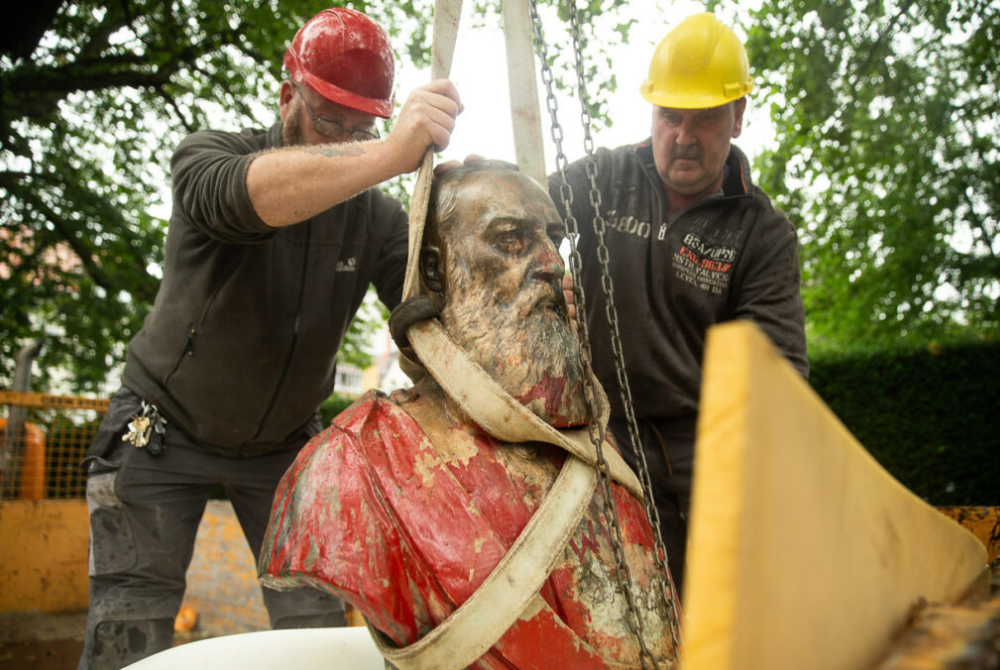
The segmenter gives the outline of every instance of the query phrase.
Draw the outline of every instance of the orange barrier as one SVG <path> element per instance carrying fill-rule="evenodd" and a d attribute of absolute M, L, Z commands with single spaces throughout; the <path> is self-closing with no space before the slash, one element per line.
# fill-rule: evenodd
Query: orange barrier
<path fill-rule="evenodd" d="M 0 612 L 27 612 L 62 613 L 85 611 L 88 604 L 88 568 L 87 559 L 89 526 L 87 506 L 85 500 L 42 500 L 38 501 L 0 501 L 0 561 Z"/>
<path fill-rule="evenodd" d="M 20 467 L 17 498 L 23 500 L 42 500 L 45 496 L 45 476 L 46 470 L 45 455 L 45 435 L 41 428 L 32 423 L 24 423 L 24 439 L 21 452 Z M 0 445 L 8 449 L 7 419 L 0 418 Z"/>

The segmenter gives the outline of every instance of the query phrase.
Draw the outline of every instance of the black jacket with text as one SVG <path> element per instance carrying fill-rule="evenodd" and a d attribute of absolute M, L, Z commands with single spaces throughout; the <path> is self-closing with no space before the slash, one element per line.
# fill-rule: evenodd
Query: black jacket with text
<path fill-rule="evenodd" d="M 751 181 L 747 159 L 735 146 L 730 149 L 722 191 L 688 206 L 668 221 L 668 197 L 654 164 L 650 142 L 596 151 L 597 179 L 606 227 L 605 238 L 627 376 L 637 419 L 676 419 L 682 432 L 692 431 L 698 406 L 706 330 L 714 324 L 737 319 L 755 320 L 803 376 L 808 375 L 796 232 L 792 224 Z M 583 285 L 595 371 L 608 393 L 613 415 L 623 418 L 597 253 L 598 243 L 593 227 L 594 211 L 589 194 L 591 188 L 584 159 L 571 164 L 566 172 L 574 193 L 572 209 L 580 230 L 579 248 L 583 262 Z M 560 177 L 556 174 L 549 179 L 550 192 L 561 212 L 564 208 L 559 193 Z"/>

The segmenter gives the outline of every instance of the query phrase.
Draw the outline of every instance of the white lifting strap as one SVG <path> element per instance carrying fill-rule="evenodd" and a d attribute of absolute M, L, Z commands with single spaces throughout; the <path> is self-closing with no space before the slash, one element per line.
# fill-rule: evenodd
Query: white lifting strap
<path fill-rule="evenodd" d="M 418 259 L 426 220 L 433 169 L 434 147 L 429 147 L 425 153 L 419 170 L 410 203 L 409 220 L 408 259 L 402 294 L 403 302 L 413 297 L 419 292 L 418 270 Z M 435 0 L 432 52 L 432 79 L 447 78 L 450 72 L 462 7 L 462 0 Z"/>
<path fill-rule="evenodd" d="M 420 361 L 448 395 L 456 402 L 467 415 L 488 433 L 505 442 L 518 443 L 537 441 L 557 445 L 593 467 L 598 461 L 595 447 L 590 438 L 588 428 L 557 430 L 542 420 L 508 393 L 494 380 L 460 347 L 453 341 L 436 319 L 429 319 L 415 324 L 408 329 L 407 336 Z M 615 450 L 606 445 L 602 450 L 612 478 L 633 493 L 638 499 L 643 500 L 643 491 L 638 478 Z M 609 411 L 606 397 L 598 384 L 597 388 L 596 408 L 598 416 L 593 418 L 606 429 Z"/>
<path fill-rule="evenodd" d="M 380 632 L 369 626 L 373 638 L 381 654 L 399 670 L 458 670 L 468 667 L 489 650 L 516 621 L 541 588 L 576 528 L 594 493 L 597 481 L 596 469 L 577 459 L 568 457 L 555 482 L 526 526 L 500 562 L 472 596 L 432 631 L 413 644 L 398 649 Z"/>

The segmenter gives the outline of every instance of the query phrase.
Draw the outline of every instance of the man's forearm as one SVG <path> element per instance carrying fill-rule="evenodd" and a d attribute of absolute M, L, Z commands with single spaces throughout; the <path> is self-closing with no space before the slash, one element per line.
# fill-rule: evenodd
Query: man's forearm
<path fill-rule="evenodd" d="M 289 147 L 260 153 L 251 163 L 247 175 L 247 186 L 251 202 L 258 215 L 269 226 L 280 227 L 298 223 L 324 211 L 379 183 L 396 175 L 392 169 L 393 161 L 389 160 L 384 141 Z"/>
<path fill-rule="evenodd" d="M 416 170 L 420 165 L 428 146 L 440 151 L 447 147 L 456 117 L 462 108 L 457 91 L 449 80 L 439 79 L 414 90 L 404 104 L 389 136 L 381 140 L 359 143 L 331 143 L 286 148 L 262 153 L 251 162 L 246 179 L 250 200 L 259 217 L 269 226 L 279 227 L 301 222 L 387 179 Z"/>

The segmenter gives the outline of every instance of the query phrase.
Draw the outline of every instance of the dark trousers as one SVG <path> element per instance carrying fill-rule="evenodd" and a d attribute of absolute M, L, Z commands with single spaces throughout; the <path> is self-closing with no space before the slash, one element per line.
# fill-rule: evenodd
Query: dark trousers
<path fill-rule="evenodd" d="M 649 472 L 653 496 L 660 521 L 660 528 L 668 559 L 668 565 L 679 595 L 683 590 L 694 449 L 694 420 L 668 420 L 660 421 L 640 419 L 637 427 L 641 445 Z M 626 420 L 612 418 L 609 422 L 609 427 L 619 444 L 623 457 L 638 475 L 639 470 L 631 445 Z"/>
<path fill-rule="evenodd" d="M 299 450 L 290 449 L 250 458 L 227 458 L 202 450 L 179 431 L 168 426 L 164 452 L 158 456 L 120 440 L 131 416 L 138 408 L 139 398 L 125 389 L 116 394 L 96 440 L 107 441 L 89 453 L 87 496 L 90 519 L 90 602 L 80 670 L 115 670 L 171 646 L 174 619 L 181 605 L 199 524 L 213 485 L 221 483 L 227 493 L 256 562 L 262 544 L 277 484 Z M 273 628 L 344 626 L 343 602 L 333 596 L 308 587 L 282 593 L 264 587 L 263 598 Z"/>

